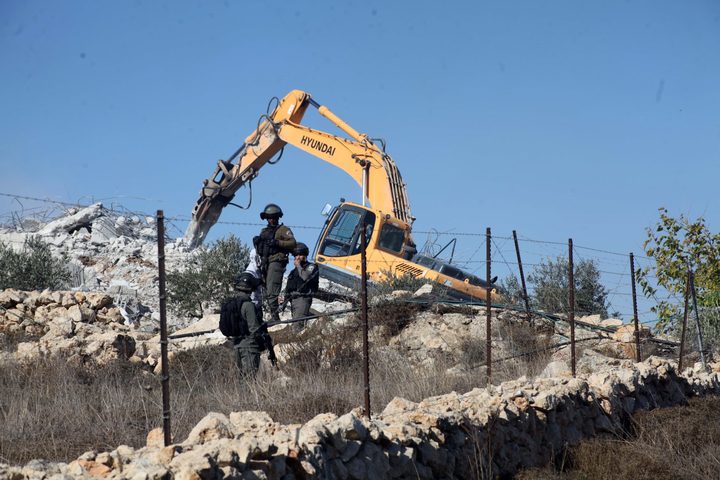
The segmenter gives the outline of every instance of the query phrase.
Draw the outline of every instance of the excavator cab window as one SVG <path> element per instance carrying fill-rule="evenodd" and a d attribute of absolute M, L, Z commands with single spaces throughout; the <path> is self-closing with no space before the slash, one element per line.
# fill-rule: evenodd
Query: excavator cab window
<path fill-rule="evenodd" d="M 378 247 L 394 253 L 400 253 L 402 250 L 405 238 L 405 231 L 402 229 L 390 223 L 385 223 L 381 229 L 378 243 Z"/>
<path fill-rule="evenodd" d="M 351 206 L 345 206 L 338 209 L 327 230 L 326 235 L 320 249 L 320 254 L 329 257 L 338 257 L 354 255 L 360 253 L 360 246 L 361 240 L 360 236 L 361 220 L 365 217 L 366 231 L 366 242 L 370 242 L 375 221 L 375 214 L 369 211 L 359 208 Z"/>

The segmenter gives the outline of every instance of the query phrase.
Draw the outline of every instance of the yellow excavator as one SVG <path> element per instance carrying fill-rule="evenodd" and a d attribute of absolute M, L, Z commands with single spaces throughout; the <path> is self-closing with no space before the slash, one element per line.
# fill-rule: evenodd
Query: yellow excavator
<path fill-rule="evenodd" d="M 231 203 L 236 192 L 257 177 L 261 168 L 268 163 L 289 144 L 338 167 L 352 177 L 362 189 L 362 204 L 344 201 L 325 212 L 328 216 L 314 250 L 314 261 L 319 265 L 321 276 L 352 288 L 357 287 L 361 269 L 361 225 L 365 225 L 367 270 L 370 281 L 381 281 L 390 275 L 423 278 L 445 285 L 448 297 L 464 300 L 484 300 L 489 287 L 493 303 L 500 298 L 493 281 L 489 284 L 484 280 L 434 256 L 418 254 L 411 233 L 412 217 L 405 186 L 395 162 L 385 151 L 383 143 L 358 132 L 307 93 L 299 90 L 293 90 L 275 104 L 274 109 L 261 117 L 256 129 L 228 160 L 219 160 L 213 174 L 205 180 L 184 237 L 191 247 L 199 246 L 218 219 L 224 207 Z M 301 121 L 309 105 L 350 137 L 344 138 L 304 126 Z"/>

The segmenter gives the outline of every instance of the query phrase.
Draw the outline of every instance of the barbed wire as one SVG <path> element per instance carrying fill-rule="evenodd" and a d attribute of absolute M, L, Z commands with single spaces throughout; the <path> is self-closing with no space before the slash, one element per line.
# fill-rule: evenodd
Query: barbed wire
<path fill-rule="evenodd" d="M 517 240 L 522 246 L 523 256 L 528 259 L 522 262 L 524 267 L 536 268 L 549 264 L 546 260 L 536 260 L 540 258 L 550 259 L 554 257 L 561 258 L 567 256 L 567 243 L 563 242 L 535 239 L 520 235 Z M 467 257 L 453 258 L 452 265 L 469 270 L 473 274 L 482 279 L 482 272 L 476 273 L 486 265 L 486 260 L 478 260 L 474 258 L 485 244 L 486 232 L 427 231 L 417 230 L 413 233 L 432 235 L 436 238 L 443 236 L 463 236 L 482 240 Z M 505 272 L 514 276 L 520 264 L 509 257 L 514 257 L 513 249 L 509 244 L 512 237 L 495 234 L 491 236 L 493 243 L 493 265 L 501 265 L 497 273 Z M 626 261 L 618 260 L 628 258 L 628 254 L 604 249 L 575 244 L 574 248 L 579 260 L 589 260 L 601 265 L 627 265 Z M 605 276 L 614 276 L 618 278 L 615 288 L 609 291 L 609 301 L 611 308 L 617 298 L 631 298 L 629 282 L 623 283 L 629 276 L 629 270 L 612 268 L 599 268 L 599 273 Z M 6 193 L 0 193 L 2 196 L 40 202 L 67 207 L 81 208 L 88 207 L 78 202 L 67 202 L 44 198 Z M 165 217 L 168 226 L 183 235 L 183 229 L 175 223 L 188 223 L 192 221 L 192 217 L 185 215 L 170 215 Z M 376 266 L 383 265 L 390 269 L 401 264 L 411 263 L 405 259 L 368 259 L 368 264 Z M 264 227 L 264 223 L 220 220 L 212 223 L 237 226 Z M 172 261 L 185 258 L 187 253 L 183 251 L 166 251 L 166 256 Z M 294 229 L 316 231 L 321 231 L 323 227 L 304 225 L 288 225 Z M 151 214 L 141 211 L 129 211 L 121 207 L 116 211 L 126 211 L 134 215 L 155 218 L 155 213 Z M 637 267 L 643 268 L 647 262 L 654 259 L 636 254 Z M 542 252 L 527 247 L 527 245 L 535 245 L 547 247 Z M 653 282 L 657 280 L 656 276 L 649 274 L 644 277 Z M 138 240 L 157 241 L 152 237 L 138 237 Z M 8 242 L 22 244 L 21 240 L 4 239 Z M 662 300 L 677 301 L 677 295 Z M 527 292 L 534 292 L 534 287 L 530 285 Z M 173 240 L 166 234 L 169 244 Z M 659 295 L 655 295 L 655 300 L 660 301 Z M 649 295 L 639 297 L 650 299 Z"/>
<path fill-rule="evenodd" d="M 90 206 L 75 202 L 75 203 L 30 196 L 0 192 L 0 196 L 30 200 L 78 208 L 86 208 Z M 486 237 L 486 232 L 458 232 L 454 231 L 444 232 L 440 232 L 436 230 L 427 231 L 419 230 L 414 230 L 413 233 L 420 234 L 429 234 L 449 236 Z M 534 239 L 518 236 L 518 241 L 539 244 L 562 246 L 567 246 L 567 242 L 562 242 Z M 233 221 L 219 220 L 212 222 L 213 224 L 263 227 L 267 225 L 260 222 L 239 222 Z M 589 247 L 575 245 L 575 248 L 589 250 L 619 256 L 626 256 L 629 254 Z M 192 218 L 184 215 L 170 215 L 165 217 L 166 221 L 189 222 L 193 222 Z M 290 225 L 286 225 L 291 228 L 317 230 L 321 230 L 324 228 L 319 226 L 299 225 Z M 156 213 L 150 213 L 138 210 L 128 212 L 147 217 L 155 217 Z M 493 240 L 513 240 L 512 236 L 492 235 Z M 635 255 L 636 258 L 651 259 L 640 255 Z"/>

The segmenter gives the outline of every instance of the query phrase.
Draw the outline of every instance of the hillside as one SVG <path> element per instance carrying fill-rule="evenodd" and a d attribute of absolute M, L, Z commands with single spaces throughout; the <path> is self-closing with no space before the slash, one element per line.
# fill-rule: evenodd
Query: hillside
<path fill-rule="evenodd" d="M 0 240 L 17 242 L 32 232 L 53 240 L 56 253 L 67 253 L 76 268 L 78 284 L 73 290 L 36 292 L 0 291 L 1 392 L 0 475 L 14 479 L 42 477 L 102 478 L 475 478 L 515 474 L 526 468 L 546 466 L 562 450 L 594 435 L 623 432 L 634 412 L 687 403 L 688 398 L 720 392 L 720 362 L 676 371 L 675 353 L 643 331 L 643 356 L 655 355 L 636 365 L 632 331 L 620 321 L 584 317 L 577 328 L 578 378 L 571 378 L 568 324 L 558 315 L 537 315 L 529 325 L 524 313 L 495 307 L 491 312 L 492 382 L 487 379 L 485 307 L 442 303 L 428 287 L 414 293 L 398 291 L 372 298 L 370 321 L 371 421 L 360 408 L 363 403 L 361 322 L 355 313 L 331 314 L 351 305 L 339 302 L 317 302 L 315 308 L 326 313 L 302 330 L 285 324 L 272 329 L 280 365 L 275 370 L 264 360 L 258 380 L 248 383 L 239 380 L 232 351 L 218 332 L 170 341 L 172 446 L 162 446 L 159 364 L 154 240 L 148 219 L 124 219 L 95 205 L 26 232 L 4 232 Z M 195 320 L 170 317 L 174 333 L 200 332 L 218 326 L 216 313 Z M 179 243 L 172 248 L 175 261 L 192 254 Z"/>

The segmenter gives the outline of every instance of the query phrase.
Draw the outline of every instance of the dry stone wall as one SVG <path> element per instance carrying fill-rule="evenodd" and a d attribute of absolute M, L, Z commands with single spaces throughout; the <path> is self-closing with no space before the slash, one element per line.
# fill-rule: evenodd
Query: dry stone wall
<path fill-rule="evenodd" d="M 618 361 L 604 370 L 576 378 L 560 377 L 533 380 L 521 379 L 460 394 L 454 392 L 415 403 L 399 398 L 390 402 L 381 413 L 368 422 L 358 409 L 339 417 L 324 413 L 301 425 L 280 425 L 263 412 L 210 413 L 200 421 L 184 441 L 165 447 L 161 443 L 161 431 L 153 431 L 148 437 L 148 446 L 137 450 L 123 445 L 110 452 L 88 452 L 69 464 L 35 461 L 21 467 L 0 466 L 0 477 L 16 480 L 34 478 L 57 478 L 159 479 L 258 478 L 278 479 L 319 478 L 327 479 L 470 478 L 482 474 L 510 475 L 522 468 L 543 465 L 566 446 L 578 444 L 583 438 L 623 428 L 628 416 L 637 411 L 686 403 L 688 396 L 720 394 L 720 362 L 711 364 L 706 371 L 698 365 L 679 374 L 674 363 L 660 358 L 652 357 L 642 363 Z"/>
<path fill-rule="evenodd" d="M 6 339 L 19 339 L 14 352 L 6 352 L 1 355 L 23 361 L 33 361 L 44 356 L 48 357 L 57 355 L 79 361 L 91 358 L 95 361 L 103 363 L 119 358 L 130 358 L 135 352 L 137 334 L 127 325 L 120 309 L 113 304 L 113 298 L 103 293 L 63 291 L 26 292 L 8 289 L 0 293 L 0 336 Z"/>

